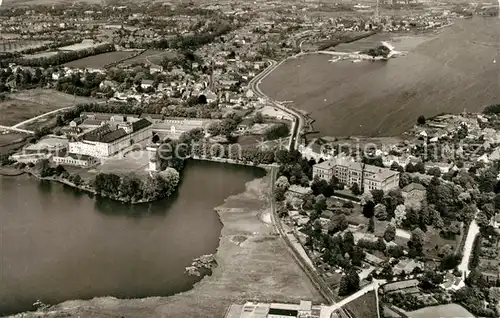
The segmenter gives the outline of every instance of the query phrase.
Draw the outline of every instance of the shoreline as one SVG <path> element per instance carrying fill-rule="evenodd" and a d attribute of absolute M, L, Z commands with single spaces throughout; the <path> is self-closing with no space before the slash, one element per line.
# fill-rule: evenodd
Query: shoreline
<path fill-rule="evenodd" d="M 269 170 L 263 178 L 257 178 L 246 183 L 244 192 L 227 197 L 224 203 L 214 209 L 223 225 L 219 239 L 219 244 L 214 255 L 217 265 L 210 275 L 206 275 L 189 290 L 169 296 L 159 296 L 129 299 L 119 299 L 111 296 L 97 297 L 90 300 L 69 300 L 55 305 L 44 311 L 39 311 L 20 313 L 5 317 L 57 317 L 63 315 L 77 315 L 97 317 L 122 316 L 145 317 L 224 317 L 226 311 L 232 303 L 241 303 L 247 300 L 294 302 L 306 299 L 320 303 L 325 301 L 288 251 L 285 244 L 270 221 L 271 203 L 269 196 L 272 174 Z M 284 261 L 273 265 L 273 275 L 269 275 L 269 266 L 277 257 Z"/>

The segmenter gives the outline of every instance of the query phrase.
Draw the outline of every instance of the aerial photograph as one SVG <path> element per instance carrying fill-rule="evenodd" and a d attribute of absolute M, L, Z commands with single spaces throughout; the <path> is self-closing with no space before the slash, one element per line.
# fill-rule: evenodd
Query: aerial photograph
<path fill-rule="evenodd" d="M 0 317 L 29 318 L 289 318 L 500 318 L 500 0 L 262 0 L 0 0 Z"/>

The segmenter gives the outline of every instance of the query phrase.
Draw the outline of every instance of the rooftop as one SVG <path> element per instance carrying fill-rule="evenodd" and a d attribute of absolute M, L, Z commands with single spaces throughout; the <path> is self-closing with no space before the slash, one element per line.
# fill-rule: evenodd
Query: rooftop
<path fill-rule="evenodd" d="M 369 174 L 364 176 L 367 178 L 371 178 L 383 181 L 384 180 L 400 173 L 389 169 L 371 165 L 366 165 L 362 163 L 350 161 L 342 158 L 338 158 L 331 160 L 327 161 L 314 165 L 315 168 L 323 169 L 327 170 L 339 166 L 344 167 L 356 171 L 362 171 Z M 368 175 L 373 173 L 373 176 Z"/>

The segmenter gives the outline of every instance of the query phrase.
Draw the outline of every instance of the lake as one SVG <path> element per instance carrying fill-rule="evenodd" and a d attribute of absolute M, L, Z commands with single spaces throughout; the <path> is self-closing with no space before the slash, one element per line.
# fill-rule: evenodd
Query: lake
<path fill-rule="evenodd" d="M 176 195 L 169 199 L 153 203 L 132 206 L 105 199 L 95 199 L 64 185 L 40 181 L 26 176 L 14 178 L 0 177 L 0 315 L 24 311 L 33 309 L 32 304 L 38 299 L 45 303 L 53 304 L 72 299 L 87 299 L 99 296 L 113 296 L 121 298 L 136 298 L 150 296 L 167 296 L 190 289 L 200 278 L 186 275 L 184 271 L 194 258 L 207 254 L 215 253 L 222 225 L 214 208 L 222 204 L 227 197 L 244 191 L 246 182 L 266 174 L 262 169 L 206 162 L 189 161 L 182 175 L 182 181 Z"/>
<path fill-rule="evenodd" d="M 295 106 L 308 112 L 315 121 L 314 128 L 319 131 L 319 135 L 334 136 L 398 136 L 413 126 L 420 115 L 432 116 L 440 113 L 479 112 L 487 105 L 500 102 L 500 20 L 496 18 L 477 18 L 467 20 L 458 20 L 455 24 L 428 35 L 398 35 L 378 34 L 354 43 L 340 45 L 336 49 L 340 51 L 355 51 L 377 46 L 383 40 L 387 40 L 393 44 L 398 51 L 409 51 L 407 55 L 384 61 L 365 61 L 357 63 L 347 61 L 332 63 L 330 55 L 311 54 L 286 61 L 262 81 L 261 89 L 269 96 L 280 101 L 294 101 Z"/>

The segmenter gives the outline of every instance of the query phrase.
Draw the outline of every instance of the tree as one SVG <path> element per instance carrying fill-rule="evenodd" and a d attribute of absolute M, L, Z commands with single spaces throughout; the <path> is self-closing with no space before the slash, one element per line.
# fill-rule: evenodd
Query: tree
<path fill-rule="evenodd" d="M 426 121 L 426 118 L 422 115 L 420 116 L 419 116 L 417 120 L 417 124 L 423 126 L 421 125 L 425 125 Z"/>
<path fill-rule="evenodd" d="M 311 189 L 315 195 L 322 194 L 326 197 L 329 197 L 333 195 L 333 186 L 326 181 L 327 180 L 316 178 L 315 177 L 311 185 Z"/>
<path fill-rule="evenodd" d="M 394 245 L 396 246 L 390 246 L 387 250 L 387 254 L 392 257 L 396 258 L 400 258 L 400 257 L 404 256 L 404 251 L 402 247 L 398 245 Z"/>
<path fill-rule="evenodd" d="M 403 223 L 406 218 L 406 207 L 402 204 L 401 204 L 397 206 L 395 210 L 395 217 L 394 215 L 395 220 L 395 224 L 398 226 L 402 226 Z"/>
<path fill-rule="evenodd" d="M 375 205 L 372 201 L 368 201 L 363 207 L 363 212 L 362 210 L 363 215 L 367 218 L 371 218 L 373 217 L 375 212 L 374 211 Z"/>
<path fill-rule="evenodd" d="M 413 173 L 417 171 L 414 165 L 410 162 L 406 165 L 405 170 L 408 173 Z"/>
<path fill-rule="evenodd" d="M 374 204 L 380 204 L 382 202 L 384 195 L 384 191 L 379 189 L 374 189 L 372 190 L 371 191 L 372 196 Z"/>
<path fill-rule="evenodd" d="M 378 250 L 383 252 L 384 250 L 385 252 L 386 246 L 385 242 L 383 238 L 379 237 L 377 240 L 376 245 L 377 250 Z"/>
<path fill-rule="evenodd" d="M 388 215 L 389 217 L 393 217 L 397 206 L 400 205 L 404 204 L 404 199 L 400 190 L 390 190 L 386 195 L 383 200 L 383 204 L 386 206 Z"/>
<path fill-rule="evenodd" d="M 352 232 L 348 231 L 344 234 L 343 239 L 343 250 L 348 253 L 350 253 L 353 249 L 355 245 L 354 242 L 354 236 Z"/>
<path fill-rule="evenodd" d="M 330 220 L 330 222 L 328 226 L 328 233 L 331 235 L 346 230 L 348 227 L 348 223 L 346 218 L 345 215 L 341 214 L 339 215 L 334 215 Z"/>
<path fill-rule="evenodd" d="M 356 183 L 354 183 L 351 187 L 350 189 L 353 194 L 357 196 L 361 194 L 361 191 L 358 184 Z"/>
<path fill-rule="evenodd" d="M 416 229 L 412 231 L 411 237 L 407 244 L 409 249 L 409 257 L 413 257 L 411 258 L 417 257 L 422 255 L 425 236 L 424 232 L 420 229 Z"/>
<path fill-rule="evenodd" d="M 441 175 L 441 170 L 437 167 L 433 167 L 429 169 L 427 173 L 430 175 L 434 176 L 439 178 Z"/>
<path fill-rule="evenodd" d="M 372 216 L 369 220 L 368 227 L 368 232 L 374 233 L 375 231 L 375 224 L 374 219 Z"/>
<path fill-rule="evenodd" d="M 314 210 L 319 214 L 325 210 L 326 210 L 327 207 L 325 195 L 321 194 L 315 197 Z"/>
<path fill-rule="evenodd" d="M 399 181 L 399 186 L 401 189 L 412 183 L 412 179 L 410 174 L 408 173 L 401 173 Z"/>
<path fill-rule="evenodd" d="M 339 296 L 345 296 L 349 295 L 353 293 L 359 289 L 359 277 L 357 273 L 354 269 L 349 269 L 344 276 L 343 275 L 340 282 L 339 291 Z"/>
<path fill-rule="evenodd" d="M 73 183 L 77 186 L 81 185 L 83 182 L 83 181 L 80 175 L 76 174 L 75 174 L 73 178 Z"/>
<path fill-rule="evenodd" d="M 414 168 L 416 172 L 418 172 L 422 174 L 425 174 L 425 166 L 423 162 L 421 161 L 419 161 L 419 162 L 415 164 Z"/>
<path fill-rule="evenodd" d="M 275 185 L 278 187 L 283 188 L 286 190 L 290 187 L 290 182 L 289 184 L 288 180 L 286 176 L 280 176 L 276 181 Z"/>
<path fill-rule="evenodd" d="M 362 262 L 362 261 L 365 257 L 365 253 L 361 247 L 355 246 L 352 251 L 350 255 L 351 259 L 351 264 L 354 266 L 361 266 Z"/>
<path fill-rule="evenodd" d="M 396 229 L 393 224 L 388 224 L 383 236 L 385 240 L 385 241 L 389 242 L 394 240 L 396 236 Z"/>
<path fill-rule="evenodd" d="M 290 134 L 290 129 L 288 125 L 284 124 L 277 124 L 267 129 L 264 133 L 264 138 L 267 140 L 273 140 L 286 137 Z"/>
<path fill-rule="evenodd" d="M 38 165 L 38 169 L 39 173 L 42 178 L 52 176 L 54 173 L 54 169 L 50 167 L 49 160 L 47 159 L 43 159 L 39 161 Z"/>
<path fill-rule="evenodd" d="M 61 165 L 57 165 L 54 172 L 56 174 L 54 175 L 60 176 L 62 173 L 66 171 L 66 169 Z"/>
<path fill-rule="evenodd" d="M 375 212 L 374 210 L 375 216 L 376 218 L 381 221 L 387 220 L 388 215 L 387 212 L 385 205 L 381 204 L 377 204 L 375 207 Z"/>
<path fill-rule="evenodd" d="M 254 117 L 253 122 L 259 124 L 260 124 L 264 122 L 264 118 L 261 112 L 257 112 Z"/>
<path fill-rule="evenodd" d="M 395 161 L 393 161 L 390 167 L 391 170 L 400 172 L 404 172 L 404 168 L 401 166 Z"/>
<path fill-rule="evenodd" d="M 276 201 L 280 202 L 284 200 L 285 199 L 285 195 L 286 189 L 282 187 L 275 187 L 274 192 L 274 197 Z"/>

